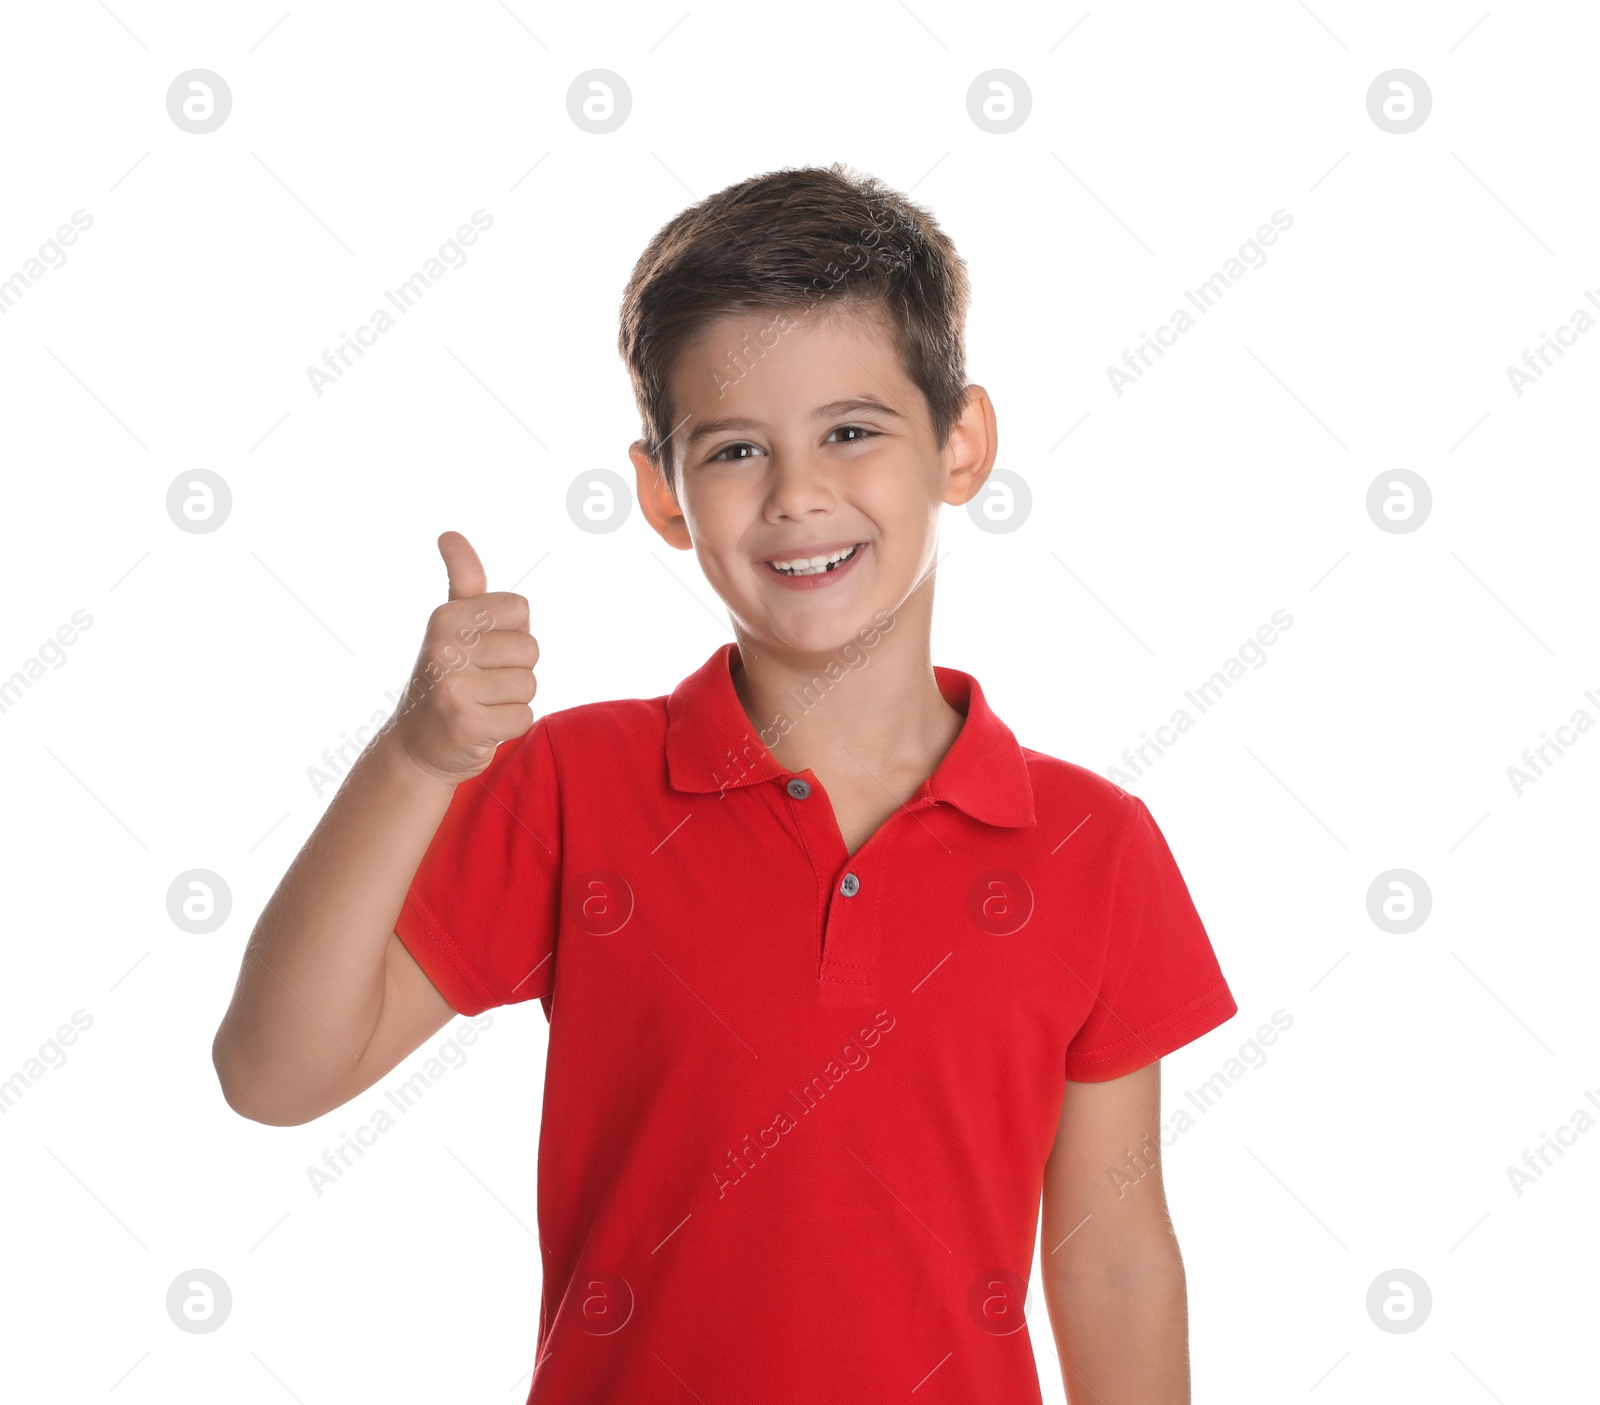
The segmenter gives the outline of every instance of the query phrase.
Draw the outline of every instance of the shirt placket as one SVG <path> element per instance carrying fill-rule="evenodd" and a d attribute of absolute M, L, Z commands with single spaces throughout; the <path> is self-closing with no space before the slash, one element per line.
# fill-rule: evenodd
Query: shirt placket
<path fill-rule="evenodd" d="M 806 771 L 791 775 L 785 783 L 795 823 L 799 827 L 816 870 L 822 937 L 818 974 L 819 1000 L 823 1006 L 853 1006 L 873 1004 L 877 998 L 877 973 L 880 939 L 878 920 L 886 847 L 893 840 L 888 831 L 904 811 L 893 816 L 853 855 L 848 853 L 830 801 L 813 773 Z"/>

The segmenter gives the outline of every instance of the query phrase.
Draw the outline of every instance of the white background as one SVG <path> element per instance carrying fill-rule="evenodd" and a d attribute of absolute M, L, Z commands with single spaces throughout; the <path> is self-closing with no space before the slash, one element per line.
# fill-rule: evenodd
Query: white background
<path fill-rule="evenodd" d="M 998 405 L 1001 465 L 1032 488 L 1032 517 L 1006 536 L 946 513 L 934 660 L 972 672 L 1022 743 L 1105 773 L 1280 608 L 1294 619 L 1267 657 L 1129 788 L 1145 799 L 1173 847 L 1241 1008 L 1237 1018 L 1164 1061 L 1169 1113 L 1280 1008 L 1294 1025 L 1165 1155 L 1168 1193 L 1188 1269 L 1196 1401 L 1544 1400 L 1591 1392 L 1597 1128 L 1518 1197 L 1506 1170 L 1600 1089 L 1592 888 L 1599 737 L 1589 731 L 1518 797 L 1506 769 L 1600 690 L 1594 619 L 1597 329 L 1518 397 L 1505 370 L 1600 288 L 1600 225 L 1593 160 L 1600 25 L 1588 5 L 1269 3 L 1068 8 L 940 3 L 656 8 L 134 5 L 9 9 L 1 280 L 82 208 L 94 226 L 0 315 L 5 533 L 0 679 L 82 608 L 94 623 L 0 718 L 7 870 L 0 1080 L 14 1075 L 77 1009 L 93 1026 L 0 1116 L 8 1268 L 0 1285 L 7 1395 L 92 1401 L 523 1399 L 538 1320 L 534 1163 L 547 1027 L 537 1002 L 503 1010 L 458 1067 L 319 1198 L 305 1173 L 463 1020 L 346 1108 L 298 1129 L 253 1125 L 224 1105 L 208 1053 L 254 919 L 324 806 L 306 771 L 403 684 L 445 579 L 433 540 L 448 527 L 470 536 L 495 588 L 527 593 L 542 648 L 538 709 L 666 692 L 732 633 L 692 558 L 663 546 L 637 512 L 612 536 L 585 535 L 565 515 L 568 484 L 595 467 L 623 472 L 638 422 L 614 341 L 620 289 L 649 236 L 689 202 L 763 170 L 844 159 L 930 208 L 970 265 L 969 373 Z M 495 221 L 458 267 L 319 398 L 305 372 L 480 207 Z M 1105 372 L 1279 208 L 1294 226 L 1138 383 L 1118 398 Z M 196 1266 L 222 1275 L 235 1301 L 223 1330 L 190 1336 L 166 1316 L 168 1284 Z M 168 920 L 167 886 L 190 867 L 224 876 L 234 911 L 220 931 L 196 937 Z M 165 513 L 168 484 L 200 467 L 230 484 L 233 515 L 212 535 L 182 533 Z M 568 84 L 594 66 L 627 80 L 633 113 L 612 135 L 586 134 L 567 117 Z M 168 119 L 167 87 L 194 66 L 222 74 L 234 94 L 228 122 L 198 137 Z M 968 118 L 966 89 L 987 68 L 1021 74 L 1034 98 L 1028 122 L 1000 137 Z M 1393 136 L 1367 116 L 1368 85 L 1396 66 L 1422 74 L 1434 99 L 1424 126 Z M 1368 885 L 1391 867 L 1422 875 L 1434 907 L 1418 931 L 1392 936 L 1367 916 Z M 1428 1282 L 1433 1314 L 1410 1334 L 1380 1332 L 1365 1309 L 1369 1284 L 1398 1267 Z M 1368 485 L 1401 467 L 1430 484 L 1433 513 L 1414 533 L 1383 532 L 1366 513 Z M 1046 1401 L 1064 1398 L 1036 1269 L 1029 1314 Z"/>

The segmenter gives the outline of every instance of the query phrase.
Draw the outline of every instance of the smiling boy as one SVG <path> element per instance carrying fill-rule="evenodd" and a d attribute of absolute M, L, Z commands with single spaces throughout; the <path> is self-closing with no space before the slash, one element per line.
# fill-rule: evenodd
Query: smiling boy
<path fill-rule="evenodd" d="M 630 451 L 644 517 L 668 544 L 689 551 L 728 609 L 734 636 L 665 696 L 585 704 L 535 718 L 527 601 L 487 590 L 482 564 L 458 533 L 441 537 L 451 599 L 433 613 L 409 699 L 356 765 L 259 923 L 214 1053 L 229 1104 L 262 1122 L 305 1122 L 367 1088 L 453 1016 L 540 998 L 550 1026 L 537 1178 L 543 1294 L 530 1402 L 723 1402 L 1040 1401 L 1025 1302 L 1042 1205 L 1042 1285 L 1069 1400 L 1172 1405 L 1189 1400 L 1185 1275 L 1150 1148 L 1159 1133 L 1159 1059 L 1232 1017 L 1236 1006 L 1167 844 L 1143 803 L 1088 770 L 1019 745 L 970 674 L 932 664 L 930 645 L 940 512 L 979 493 L 997 455 L 995 408 L 964 372 L 965 266 L 928 212 L 839 165 L 768 173 L 713 195 L 665 225 L 639 259 L 623 299 L 620 342 L 645 429 Z"/>

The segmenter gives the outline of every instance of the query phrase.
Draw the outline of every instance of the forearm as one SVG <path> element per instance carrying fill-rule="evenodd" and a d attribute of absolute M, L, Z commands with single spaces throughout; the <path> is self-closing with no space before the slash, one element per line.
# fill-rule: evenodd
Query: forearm
<path fill-rule="evenodd" d="M 1186 1280 L 1177 1241 L 1170 1239 L 1065 1272 L 1045 1273 L 1044 1293 L 1070 1405 L 1190 1405 Z"/>
<path fill-rule="evenodd" d="M 233 1107 L 264 1122 L 298 1121 L 302 1109 L 329 1105 L 329 1095 L 352 1077 L 379 1021 L 384 995 L 386 949 L 407 890 L 449 804 L 454 786 L 423 773 L 386 731 L 358 759 L 261 914 L 246 948 L 233 998 L 214 1039 L 213 1058 L 225 1096 Z"/>

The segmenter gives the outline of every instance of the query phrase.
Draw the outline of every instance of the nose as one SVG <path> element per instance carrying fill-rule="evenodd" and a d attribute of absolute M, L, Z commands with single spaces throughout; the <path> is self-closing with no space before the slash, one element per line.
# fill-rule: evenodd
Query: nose
<path fill-rule="evenodd" d="M 826 512 L 836 504 L 837 493 L 826 466 L 818 456 L 803 449 L 787 448 L 772 451 L 769 472 L 769 509 L 772 514 L 798 520 L 817 512 Z"/>

